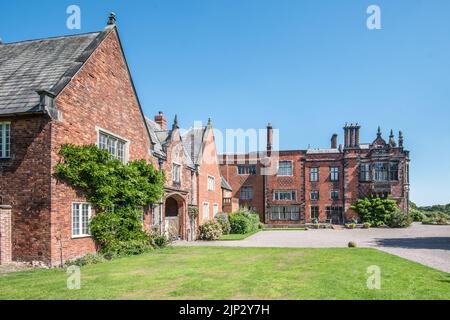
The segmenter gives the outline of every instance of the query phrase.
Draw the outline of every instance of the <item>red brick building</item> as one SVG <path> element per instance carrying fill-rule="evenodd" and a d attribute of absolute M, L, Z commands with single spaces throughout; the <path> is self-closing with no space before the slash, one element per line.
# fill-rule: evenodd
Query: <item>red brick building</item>
<path fill-rule="evenodd" d="M 383 140 L 380 128 L 373 143 L 360 143 L 360 125 L 344 126 L 344 144 L 338 146 L 338 134 L 332 135 L 330 148 L 301 150 L 281 151 L 272 150 L 273 127 L 269 125 L 267 129 L 268 143 L 267 152 L 241 155 L 222 155 L 221 173 L 230 184 L 234 192 L 233 196 L 240 199 L 240 205 L 252 208 L 260 214 L 261 221 L 270 225 L 299 225 L 316 220 L 336 224 L 341 224 L 356 218 L 356 214 L 350 207 L 358 198 L 376 195 L 396 199 L 402 211 L 408 212 L 409 190 L 409 152 L 404 149 L 403 135 L 400 131 L 397 144 L 392 130 L 388 141 Z M 268 171 L 269 166 L 276 168 Z"/>
<path fill-rule="evenodd" d="M 158 229 L 174 238 L 195 239 L 196 229 L 201 222 L 222 210 L 222 196 L 221 179 L 211 122 L 205 127 L 194 130 L 198 134 L 193 137 L 188 133 L 185 139 L 181 136 L 176 119 L 170 131 L 161 112 L 153 121 L 145 118 L 129 71 L 115 23 L 115 16 L 111 15 L 106 28 L 100 32 L 6 44 L 0 44 L 0 203 L 1 211 L 0 228 L 2 238 L 0 260 L 41 261 L 53 265 L 97 251 L 95 244 L 89 233 L 89 222 L 96 209 L 86 201 L 84 194 L 54 177 L 54 167 L 60 160 L 59 151 L 62 144 L 70 143 L 80 145 L 95 144 L 125 163 L 130 160 L 144 159 L 164 172 L 166 177 L 165 194 L 161 202 L 143 208 L 144 225 L 146 229 Z M 194 222 L 189 218 L 188 207 L 199 206 L 201 215 Z"/>

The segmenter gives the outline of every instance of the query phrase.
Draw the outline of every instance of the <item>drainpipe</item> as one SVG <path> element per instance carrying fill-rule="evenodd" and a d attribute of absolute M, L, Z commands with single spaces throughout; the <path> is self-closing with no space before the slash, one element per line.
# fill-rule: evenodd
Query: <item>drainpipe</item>
<path fill-rule="evenodd" d="M 163 225 L 163 217 L 162 219 L 163 213 L 163 204 L 164 194 L 163 196 L 160 200 L 159 211 L 159 218 L 160 234 L 162 235 L 164 234 Z M 163 170 L 163 159 L 161 158 L 158 159 L 159 171 L 162 172 Z"/>

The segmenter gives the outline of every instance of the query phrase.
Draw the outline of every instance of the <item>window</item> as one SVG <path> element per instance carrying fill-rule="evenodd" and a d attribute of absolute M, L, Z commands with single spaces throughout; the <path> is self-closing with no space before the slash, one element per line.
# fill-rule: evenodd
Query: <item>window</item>
<path fill-rule="evenodd" d="M 313 201 L 319 200 L 319 191 L 311 191 L 310 194 L 310 200 L 314 200 Z"/>
<path fill-rule="evenodd" d="M 377 181 L 387 181 L 388 179 L 388 164 L 386 163 L 375 163 L 374 169 L 375 168 L 374 180 Z"/>
<path fill-rule="evenodd" d="M 360 167 L 360 181 L 365 182 L 370 181 L 370 164 L 361 164 Z"/>
<path fill-rule="evenodd" d="M 181 183 L 181 166 L 178 164 L 173 163 L 172 168 L 172 178 L 173 182 L 178 184 Z"/>
<path fill-rule="evenodd" d="M 389 173 L 391 182 L 392 181 L 398 181 L 398 174 L 399 166 L 397 162 L 395 162 L 390 164 L 390 168 Z"/>
<path fill-rule="evenodd" d="M 319 169 L 317 168 L 310 168 L 310 181 L 313 182 L 317 182 L 319 179 Z"/>
<path fill-rule="evenodd" d="M 215 203 L 213 206 L 213 214 L 215 218 L 218 214 L 219 212 L 219 205 Z"/>
<path fill-rule="evenodd" d="M 292 161 L 279 161 L 278 168 L 278 175 L 281 176 L 292 176 L 292 168 L 293 164 Z"/>
<path fill-rule="evenodd" d="M 294 190 L 275 190 L 274 193 L 274 200 L 277 201 L 295 201 L 296 199 L 296 191 Z"/>
<path fill-rule="evenodd" d="M 330 198 L 333 200 L 339 200 L 339 191 L 337 190 L 332 190 L 330 193 Z"/>
<path fill-rule="evenodd" d="M 205 221 L 209 220 L 209 210 L 210 206 L 208 202 L 204 202 L 206 203 L 203 203 L 203 220 Z"/>
<path fill-rule="evenodd" d="M 238 175 L 256 175 L 257 170 L 256 165 L 241 165 L 237 166 Z"/>
<path fill-rule="evenodd" d="M 99 148 L 103 150 L 107 150 L 114 158 L 119 160 L 123 162 L 124 164 L 126 161 L 126 157 L 125 153 L 126 147 L 126 142 L 118 138 L 100 131 L 99 134 Z"/>
<path fill-rule="evenodd" d="M 296 221 L 301 220 L 300 211 L 300 207 L 298 206 L 272 206 L 271 209 L 271 220 L 274 221 Z"/>
<path fill-rule="evenodd" d="M 337 167 L 331 167 L 330 170 L 330 180 L 334 182 L 340 181 L 339 180 L 339 168 Z"/>
<path fill-rule="evenodd" d="M 10 123 L 0 123 L 0 158 L 10 158 Z"/>
<path fill-rule="evenodd" d="M 243 200 L 252 200 L 253 198 L 253 188 L 251 187 L 242 187 L 240 191 L 240 199 Z"/>
<path fill-rule="evenodd" d="M 319 210 L 319 206 L 311 206 L 310 209 L 311 219 L 313 220 L 317 220 L 318 222 L 320 214 Z"/>
<path fill-rule="evenodd" d="M 89 225 L 91 214 L 91 208 L 90 204 L 84 203 L 72 203 L 72 237 L 83 237 L 90 236 Z"/>
<path fill-rule="evenodd" d="M 338 206 L 327 206 L 326 209 L 327 220 L 332 220 L 333 223 L 340 223 L 340 221 L 342 217 L 343 212 L 343 208 Z"/>
<path fill-rule="evenodd" d="M 208 177 L 207 185 L 208 191 L 215 191 L 215 178 L 212 176 L 208 176 Z"/>

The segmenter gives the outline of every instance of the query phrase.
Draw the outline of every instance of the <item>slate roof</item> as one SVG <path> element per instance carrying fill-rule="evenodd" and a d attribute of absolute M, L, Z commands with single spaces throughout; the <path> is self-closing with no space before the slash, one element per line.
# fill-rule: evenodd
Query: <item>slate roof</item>
<path fill-rule="evenodd" d="M 147 126 L 149 127 L 150 137 L 154 146 L 153 152 L 157 156 L 165 158 L 167 156 L 165 150 L 165 144 L 169 142 L 168 140 L 171 135 L 171 130 L 163 130 L 159 124 L 152 120 L 146 117 Z M 188 151 L 185 149 L 185 145 L 182 138 L 183 151 L 186 157 L 186 165 L 191 168 L 195 170 L 195 166 Z"/>
<path fill-rule="evenodd" d="M 183 142 L 185 149 L 188 153 L 194 164 L 199 165 L 201 161 L 201 155 L 203 150 L 203 146 L 204 138 L 207 127 L 195 127 L 197 128 L 192 128 L 186 132 L 186 133 L 183 137 Z"/>
<path fill-rule="evenodd" d="M 40 112 L 40 98 L 37 91 L 42 90 L 48 91 L 57 95 L 68 83 L 112 28 L 99 32 L 27 41 L 0 45 L 0 115 Z"/>
<path fill-rule="evenodd" d="M 227 189 L 225 190 L 233 191 L 232 188 L 226 179 L 222 176 L 221 177 L 221 185 L 222 189 Z"/>

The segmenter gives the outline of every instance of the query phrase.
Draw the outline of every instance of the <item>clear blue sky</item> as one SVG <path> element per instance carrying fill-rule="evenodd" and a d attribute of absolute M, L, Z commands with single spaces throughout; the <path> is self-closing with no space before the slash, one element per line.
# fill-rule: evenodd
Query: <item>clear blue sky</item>
<path fill-rule="evenodd" d="M 450 202 L 450 0 L 369 1 L 363 0 L 310 0 L 179 0 L 115 1 L 111 0 L 69 1 L 16 1 L 0 1 L 0 36 L 6 42 L 100 30 L 104 27 L 109 11 L 115 11 L 118 16 L 118 26 L 135 83 L 145 112 L 151 116 L 161 109 L 171 118 L 177 112 L 182 125 L 189 126 L 195 121 L 212 117 L 216 128 L 263 128 L 269 121 L 280 130 L 281 149 L 305 149 L 309 144 L 314 147 L 327 147 L 332 133 L 337 132 L 342 143 L 342 127 L 346 121 L 362 123 L 361 141 L 372 142 L 379 124 L 387 137 L 389 129 L 403 130 L 406 146 L 411 152 L 411 168 L 412 200 L 422 205 Z M 380 5 L 382 13 L 382 30 L 369 31 L 366 27 L 366 9 L 371 4 Z M 72 4 L 80 5 L 82 15 L 82 30 L 66 29 L 66 8 Z"/>

